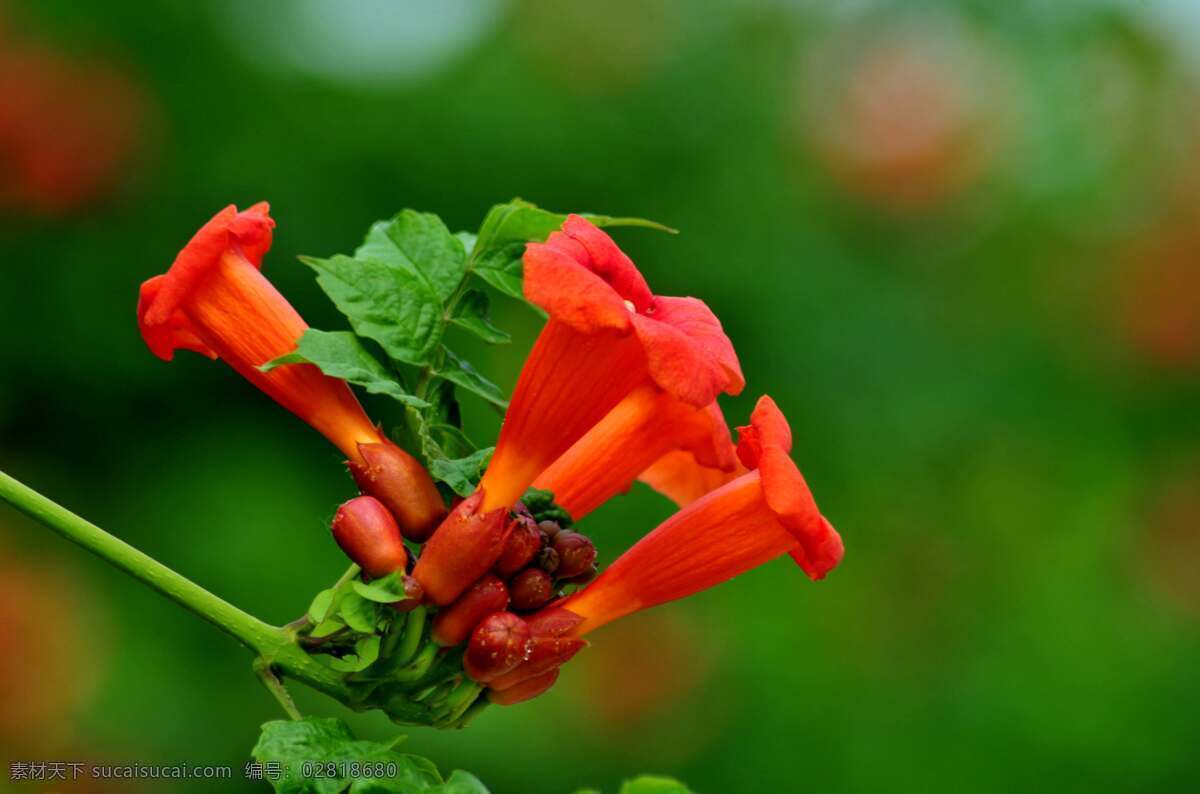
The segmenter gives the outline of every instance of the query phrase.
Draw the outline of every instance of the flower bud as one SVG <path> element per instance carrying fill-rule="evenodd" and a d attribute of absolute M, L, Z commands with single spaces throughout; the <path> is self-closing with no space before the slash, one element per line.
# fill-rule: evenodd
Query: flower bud
<path fill-rule="evenodd" d="M 503 582 L 495 576 L 489 575 L 480 579 L 449 606 L 438 613 L 433 621 L 432 635 L 437 644 L 447 647 L 459 645 L 469 637 L 473 629 L 488 615 L 506 609 L 509 599 L 508 592 Z"/>
<path fill-rule="evenodd" d="M 464 669 L 471 678 L 477 681 L 484 682 L 510 671 L 522 662 L 527 656 L 531 640 L 530 629 L 523 619 L 510 612 L 495 612 L 486 618 L 477 626 L 472 634 L 464 656 Z"/>
<path fill-rule="evenodd" d="M 535 564 L 540 568 L 549 574 L 554 574 L 558 569 L 560 562 L 558 555 L 553 547 L 547 546 L 540 551 L 535 559 Z"/>
<path fill-rule="evenodd" d="M 550 575 L 540 568 L 526 568 L 516 575 L 510 582 L 509 590 L 513 608 L 522 611 L 530 611 L 540 608 L 550 601 L 554 594 L 554 580 Z"/>
<path fill-rule="evenodd" d="M 559 667 L 569 660 L 589 643 L 580 638 L 541 636 L 535 635 L 531 641 L 527 659 L 508 672 L 493 678 L 488 685 L 497 690 L 507 690 L 527 680 L 544 674 Z"/>
<path fill-rule="evenodd" d="M 534 698 L 551 688 L 561 672 L 556 668 L 537 677 L 528 679 L 512 687 L 502 691 L 488 690 L 488 699 L 493 703 L 499 705 L 513 705 Z"/>
<path fill-rule="evenodd" d="M 543 538 L 532 518 L 518 514 L 513 520 L 512 530 L 504 549 L 495 566 L 496 573 L 505 578 L 510 577 L 526 566 L 542 547 Z"/>
<path fill-rule="evenodd" d="M 582 573 L 567 579 L 562 580 L 560 584 L 565 584 L 581 586 L 586 584 L 593 580 L 599 572 L 594 565 Z"/>
<path fill-rule="evenodd" d="M 557 534 L 562 531 L 562 527 L 557 522 L 550 520 L 544 520 L 538 523 L 539 530 L 552 542 Z"/>
<path fill-rule="evenodd" d="M 405 568 L 407 561 L 407 554 L 398 525 L 391 514 L 380 501 L 370 496 L 359 496 L 344 503 L 338 508 L 331 525 L 334 539 L 350 559 L 361 567 L 368 576 L 377 578 Z"/>
<path fill-rule="evenodd" d="M 556 637 L 566 635 L 583 622 L 584 618 L 566 609 L 552 605 L 525 619 L 534 635 L 539 637 L 550 636 Z"/>
<path fill-rule="evenodd" d="M 442 498 L 427 471 L 415 458 L 391 442 L 377 443 L 359 443 L 358 448 L 360 460 L 347 460 L 347 466 L 362 493 L 376 497 L 393 513 L 405 537 L 416 542 L 423 542 L 437 527 L 447 512 Z"/>
<path fill-rule="evenodd" d="M 559 566 L 556 573 L 559 578 L 568 579 L 588 571 L 594 563 L 596 558 L 596 548 L 589 538 L 579 533 L 570 531 L 562 531 L 554 538 L 554 548 L 559 557 Z"/>
<path fill-rule="evenodd" d="M 412 574 L 423 586 L 427 600 L 439 606 L 444 606 L 452 602 L 478 579 L 489 571 L 504 549 L 510 530 L 507 511 L 501 507 L 484 514 L 477 512 L 484 496 L 481 490 L 457 505 L 425 544 Z"/>

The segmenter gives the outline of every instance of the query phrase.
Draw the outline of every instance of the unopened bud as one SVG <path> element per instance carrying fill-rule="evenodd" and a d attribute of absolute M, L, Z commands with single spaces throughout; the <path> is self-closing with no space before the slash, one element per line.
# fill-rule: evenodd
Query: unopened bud
<path fill-rule="evenodd" d="M 568 579 L 561 580 L 561 584 L 567 584 L 581 586 L 586 584 L 593 580 L 599 572 L 594 565 L 582 573 Z"/>
<path fill-rule="evenodd" d="M 488 685 L 497 690 L 506 690 L 524 681 L 541 675 L 560 666 L 569 660 L 588 644 L 584 639 L 565 637 L 533 636 L 526 660 L 505 674 L 495 677 Z"/>
<path fill-rule="evenodd" d="M 535 559 L 535 564 L 540 568 L 550 574 L 554 574 L 558 569 L 560 562 L 558 555 L 553 547 L 547 546 L 541 550 Z"/>
<path fill-rule="evenodd" d="M 471 678 L 477 681 L 484 682 L 510 671 L 526 659 L 531 641 L 531 632 L 524 620 L 510 612 L 495 612 L 483 620 L 473 631 L 463 659 L 464 669 Z"/>
<path fill-rule="evenodd" d="M 561 578 L 568 579 L 590 570 L 596 559 L 596 548 L 589 538 L 579 533 L 570 531 L 563 531 L 556 536 L 554 542 L 554 548 L 559 557 L 559 567 L 556 573 Z"/>
<path fill-rule="evenodd" d="M 509 588 L 512 605 L 514 609 L 521 611 L 530 611 L 540 608 L 550 601 L 554 594 L 554 580 L 550 575 L 540 568 L 527 568 L 520 572 L 510 581 Z"/>
<path fill-rule="evenodd" d="M 331 525 L 334 539 L 350 559 L 361 567 L 370 577 L 377 578 L 405 568 L 407 561 L 407 554 L 397 522 L 380 501 L 370 496 L 360 496 L 343 503 L 338 509 Z"/>
<path fill-rule="evenodd" d="M 346 462 L 360 491 L 378 499 L 393 513 L 405 537 L 417 542 L 423 542 L 436 529 L 447 513 L 443 500 L 427 470 L 413 457 L 391 442 L 358 444 L 359 459 Z"/>
<path fill-rule="evenodd" d="M 562 527 L 557 522 L 550 520 L 544 520 L 538 523 L 539 530 L 552 542 L 558 533 L 562 531 Z"/>
<path fill-rule="evenodd" d="M 510 529 L 506 510 L 501 507 L 484 514 L 476 512 L 483 499 L 483 494 L 481 490 L 459 504 L 438 528 L 425 544 L 412 573 L 420 582 L 429 601 L 442 607 L 452 602 L 478 579 L 489 571 L 499 557 L 506 543 Z"/>
<path fill-rule="evenodd" d="M 493 703 L 499 705 L 512 705 L 529 700 L 542 694 L 553 686 L 559 676 L 560 670 L 556 668 L 535 678 L 528 679 L 510 688 L 498 691 L 489 689 L 487 697 Z"/>
<path fill-rule="evenodd" d="M 433 621 L 432 635 L 437 644 L 447 647 L 459 645 L 469 637 L 473 629 L 488 615 L 506 609 L 509 599 L 508 592 L 503 582 L 495 576 L 489 575 L 480 579 L 450 605 L 438 613 Z"/>
<path fill-rule="evenodd" d="M 525 618 L 535 636 L 565 636 L 581 624 L 585 620 L 581 616 L 562 607 L 551 606 Z"/>
<path fill-rule="evenodd" d="M 517 515 L 513 520 L 512 530 L 500 557 L 493 568 L 500 577 L 508 578 L 522 569 L 534 558 L 543 545 L 543 538 L 532 519 L 523 515 Z"/>

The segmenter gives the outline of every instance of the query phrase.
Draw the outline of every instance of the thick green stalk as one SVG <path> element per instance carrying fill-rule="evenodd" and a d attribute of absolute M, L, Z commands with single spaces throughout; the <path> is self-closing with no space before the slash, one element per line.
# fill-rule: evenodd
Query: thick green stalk
<path fill-rule="evenodd" d="M 338 699 L 348 697 L 348 691 L 338 674 L 312 659 L 294 643 L 294 631 L 270 625 L 232 605 L 161 563 L 4 473 L 0 471 L 0 498 L 57 533 L 88 550 L 229 634 L 256 653 L 268 665 Z"/>

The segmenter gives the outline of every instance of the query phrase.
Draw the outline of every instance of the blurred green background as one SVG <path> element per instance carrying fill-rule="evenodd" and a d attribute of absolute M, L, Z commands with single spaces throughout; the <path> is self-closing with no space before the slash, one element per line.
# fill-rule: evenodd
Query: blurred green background
<path fill-rule="evenodd" d="M 845 564 L 818 585 L 781 560 L 714 590 L 606 628 L 541 700 L 487 713 L 462 734 L 413 729 L 406 748 L 479 775 L 497 794 L 607 790 L 640 771 L 676 775 L 702 792 L 1179 791 L 1200 790 L 1200 258 L 1200 74 L 1196 60 L 1200 13 L 1190 0 L 953 2 L 613 0 L 604 4 L 522 0 L 165 3 L 41 1 L 0 4 L 0 466 L 248 610 L 274 622 L 292 619 L 345 567 L 324 522 L 352 487 L 333 448 L 220 365 L 184 353 L 168 366 L 144 349 L 133 315 L 139 281 L 163 270 L 194 230 L 224 204 L 270 200 L 279 227 L 265 270 L 315 327 L 342 327 L 296 255 L 349 251 L 372 221 L 408 206 L 440 213 L 452 228 L 474 228 L 490 204 L 519 195 L 548 208 L 649 216 L 683 232 L 617 231 L 657 292 L 700 296 L 716 310 L 738 349 L 750 386 L 723 407 L 740 424 L 759 393 L 771 393 L 792 421 L 798 462 L 847 545 Z M 240 775 L 261 722 L 281 716 L 233 641 L 5 507 L 0 512 L 0 743 L 4 759 L 233 764 L 235 784 L 141 784 L 103 791 L 262 791 Z M 671 511 L 640 486 L 587 521 L 607 561 Z M 499 324 L 519 331 L 510 348 L 471 351 L 484 372 L 509 388 L 538 325 L 522 308 L 501 302 Z M 487 440 L 497 419 L 466 397 L 474 437 Z M 397 732 L 380 715 L 349 717 L 369 739 Z M 299 691 L 303 710 L 346 716 L 337 704 Z M 392 407 L 367 400 L 372 415 L 387 419 Z"/>

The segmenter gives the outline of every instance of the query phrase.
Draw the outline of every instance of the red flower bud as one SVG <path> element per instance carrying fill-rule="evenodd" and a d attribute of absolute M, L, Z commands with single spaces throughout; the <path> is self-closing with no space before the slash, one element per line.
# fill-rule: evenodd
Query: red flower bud
<path fill-rule="evenodd" d="M 377 578 L 405 568 L 407 561 L 407 553 L 397 523 L 385 507 L 375 498 L 368 496 L 360 496 L 346 502 L 338 508 L 331 526 L 334 539 L 350 559 L 361 567 L 365 573 L 372 577 Z"/>
<path fill-rule="evenodd" d="M 557 534 L 562 531 L 563 528 L 556 522 L 551 520 L 544 520 L 538 523 L 539 530 L 552 542 Z"/>
<path fill-rule="evenodd" d="M 556 668 L 537 677 L 526 680 L 517 685 L 502 691 L 488 690 L 488 697 L 491 702 L 498 705 L 513 705 L 534 698 L 551 688 L 559 676 L 560 669 Z"/>
<path fill-rule="evenodd" d="M 472 634 L 464 656 L 464 669 L 471 678 L 477 681 L 484 682 L 513 669 L 525 659 L 529 651 L 531 636 L 529 626 L 518 616 L 510 612 L 495 612 L 478 625 Z"/>
<path fill-rule="evenodd" d="M 507 690 L 527 680 L 544 674 L 559 667 L 569 660 L 588 644 L 584 639 L 568 637 L 534 636 L 531 642 L 527 659 L 508 672 L 492 679 L 488 686 L 496 690 Z"/>
<path fill-rule="evenodd" d="M 483 498 L 482 492 L 477 492 L 458 505 L 442 523 L 426 543 L 412 573 L 423 586 L 427 599 L 436 605 L 445 606 L 453 601 L 477 580 L 491 569 L 503 550 L 510 531 L 506 508 L 501 508 L 485 513 L 476 512 Z"/>
<path fill-rule="evenodd" d="M 510 592 L 513 608 L 522 611 L 530 611 L 540 608 L 550 601 L 554 594 L 554 580 L 550 575 L 540 568 L 527 568 L 516 575 L 510 582 Z"/>
<path fill-rule="evenodd" d="M 433 622 L 432 635 L 437 644 L 447 647 L 459 645 L 469 637 L 473 629 L 486 617 L 507 607 L 509 599 L 507 588 L 499 578 L 489 574 L 478 581 L 449 606 L 438 613 Z"/>
<path fill-rule="evenodd" d="M 512 530 L 504 549 L 495 566 L 496 573 L 505 578 L 511 577 L 527 565 L 542 548 L 543 538 L 534 521 L 529 516 L 519 515 L 513 519 Z"/>
<path fill-rule="evenodd" d="M 348 460 L 347 465 L 357 485 L 363 493 L 376 497 L 393 513 L 405 537 L 417 542 L 425 541 L 445 517 L 447 512 L 442 498 L 428 473 L 416 459 L 393 443 L 359 443 L 358 448 L 360 460 Z"/>
<path fill-rule="evenodd" d="M 565 579 L 577 576 L 591 569 L 596 559 L 596 548 L 589 538 L 577 532 L 564 531 L 557 534 L 554 541 L 554 548 L 559 557 L 559 565 L 556 575 Z"/>
<path fill-rule="evenodd" d="M 557 553 L 554 548 L 548 546 L 540 551 L 535 559 L 535 564 L 540 568 L 549 574 L 553 574 L 557 571 L 560 561 Z"/>
<path fill-rule="evenodd" d="M 584 618 L 568 610 L 553 605 L 525 618 L 535 636 L 541 637 L 548 636 L 563 636 L 583 622 Z"/>

